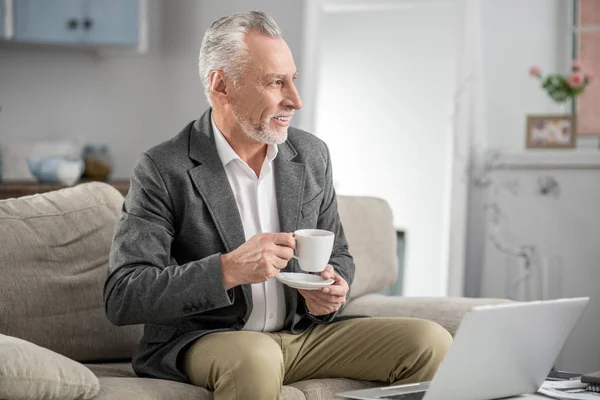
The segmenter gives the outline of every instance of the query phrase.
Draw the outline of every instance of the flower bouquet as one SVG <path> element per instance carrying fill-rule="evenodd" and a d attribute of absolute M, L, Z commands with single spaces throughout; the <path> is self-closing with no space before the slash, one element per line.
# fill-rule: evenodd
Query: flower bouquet
<path fill-rule="evenodd" d="M 570 99 L 573 99 L 582 94 L 585 88 L 594 80 L 594 76 L 590 73 L 585 73 L 580 61 L 576 60 L 572 64 L 570 75 L 552 74 L 542 76 L 541 69 L 537 66 L 532 66 L 529 70 L 529 75 L 541 81 L 541 86 L 556 103 L 563 103 Z"/>

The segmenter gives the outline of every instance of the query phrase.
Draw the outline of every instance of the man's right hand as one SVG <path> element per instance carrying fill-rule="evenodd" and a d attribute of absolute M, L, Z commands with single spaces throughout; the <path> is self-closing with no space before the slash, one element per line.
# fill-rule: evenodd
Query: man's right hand
<path fill-rule="evenodd" d="M 220 256 L 224 284 L 226 290 L 242 284 L 261 283 L 277 275 L 281 269 L 285 268 L 288 262 L 292 257 L 295 246 L 295 241 L 293 233 L 263 233 L 255 235 L 235 250 L 229 253 Z"/>

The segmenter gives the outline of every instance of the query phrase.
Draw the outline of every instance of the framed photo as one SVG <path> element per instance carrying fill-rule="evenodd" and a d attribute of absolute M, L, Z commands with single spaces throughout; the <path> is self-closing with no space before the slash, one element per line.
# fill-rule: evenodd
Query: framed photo
<path fill-rule="evenodd" d="M 572 115 L 531 115 L 527 117 L 527 133 L 526 148 L 571 148 L 575 147 L 576 131 L 575 117 Z"/>

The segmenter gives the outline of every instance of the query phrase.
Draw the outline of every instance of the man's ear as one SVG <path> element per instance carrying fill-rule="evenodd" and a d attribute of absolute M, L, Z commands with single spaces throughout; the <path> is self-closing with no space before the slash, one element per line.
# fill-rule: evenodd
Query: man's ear
<path fill-rule="evenodd" d="M 223 71 L 217 70 L 212 70 L 209 76 L 209 85 L 211 94 L 213 98 L 217 100 L 219 104 L 224 105 L 228 103 L 229 101 L 227 81 Z"/>

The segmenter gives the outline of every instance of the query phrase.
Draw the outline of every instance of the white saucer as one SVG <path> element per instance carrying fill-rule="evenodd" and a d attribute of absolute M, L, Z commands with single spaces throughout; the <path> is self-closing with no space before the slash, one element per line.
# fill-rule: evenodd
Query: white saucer
<path fill-rule="evenodd" d="M 284 273 L 282 272 L 275 276 L 281 282 L 293 288 L 299 289 L 310 290 L 314 290 L 328 286 L 334 283 L 334 279 L 330 279 L 324 280 L 321 276 L 305 273 Z"/>

